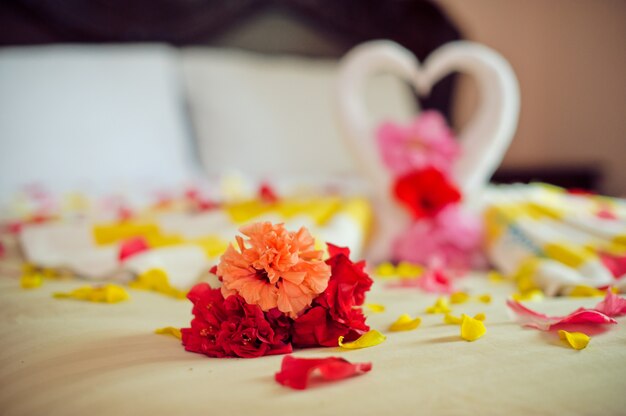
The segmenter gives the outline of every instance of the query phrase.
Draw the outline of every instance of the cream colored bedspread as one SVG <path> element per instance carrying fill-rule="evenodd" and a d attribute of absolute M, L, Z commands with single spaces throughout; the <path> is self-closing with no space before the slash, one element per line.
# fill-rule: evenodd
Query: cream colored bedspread
<path fill-rule="evenodd" d="M 494 299 L 490 305 L 475 302 L 454 306 L 455 314 L 486 312 L 487 335 L 471 344 L 460 339 L 457 326 L 443 325 L 442 315 L 428 315 L 423 312 L 436 298 L 411 289 L 386 289 L 379 280 L 367 300 L 388 306 L 384 313 L 370 314 L 369 325 L 382 331 L 402 313 L 417 314 L 423 318 L 422 325 L 413 332 L 389 333 L 386 343 L 362 350 L 318 349 L 296 351 L 296 357 L 340 356 L 352 361 L 372 361 L 372 372 L 340 382 L 320 384 L 306 391 L 295 391 L 277 384 L 272 377 L 280 367 L 281 355 L 254 359 L 213 359 L 185 351 L 176 338 L 152 333 L 158 326 L 185 326 L 190 320 L 191 303 L 148 292 L 131 291 L 131 300 L 118 304 L 99 304 L 52 298 L 52 292 L 72 290 L 83 283 L 75 281 L 46 281 L 41 289 L 21 290 L 17 278 L 0 277 L 0 415 L 212 415 L 343 415 L 492 414 L 609 415 L 626 413 L 626 316 L 603 334 L 595 335 L 586 349 L 578 352 L 564 345 L 556 335 L 523 328 L 511 321 L 503 301 L 511 288 L 507 283 L 495 284 L 475 275 L 462 283 L 475 294 L 491 293 Z M 530 305 L 549 314 L 565 314 L 580 306 L 593 306 L 597 299 L 557 299 Z"/>

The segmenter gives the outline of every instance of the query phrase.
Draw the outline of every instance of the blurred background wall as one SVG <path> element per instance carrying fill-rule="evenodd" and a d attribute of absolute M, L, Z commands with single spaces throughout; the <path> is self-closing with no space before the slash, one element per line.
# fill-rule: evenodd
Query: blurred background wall
<path fill-rule="evenodd" d="M 499 51 L 510 61 L 518 76 L 521 88 L 522 105 L 518 132 L 501 168 L 531 171 L 588 169 L 600 171 L 600 190 L 611 194 L 626 196 L 626 175 L 624 163 L 626 154 L 626 0 L 535 0 L 513 1 L 489 0 L 439 0 L 439 2 L 459 26 L 465 37 L 485 44 Z M 477 97 L 471 81 L 463 78 L 460 82 L 455 117 L 461 124 L 469 118 Z"/>

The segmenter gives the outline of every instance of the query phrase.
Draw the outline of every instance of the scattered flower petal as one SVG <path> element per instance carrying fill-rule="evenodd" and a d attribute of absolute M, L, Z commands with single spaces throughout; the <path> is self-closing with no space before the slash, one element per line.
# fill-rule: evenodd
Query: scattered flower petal
<path fill-rule="evenodd" d="M 447 313 L 444 317 L 444 323 L 451 325 L 458 325 L 462 324 L 463 318 L 463 317 L 467 316 L 466 314 L 462 314 L 462 316 L 460 317 L 455 316 L 449 313 Z M 475 315 L 473 319 L 480 321 L 485 321 L 487 316 L 483 313 L 479 313 Z"/>
<path fill-rule="evenodd" d="M 371 370 L 372 364 L 368 362 L 362 363 L 351 363 L 343 358 L 335 357 L 330 357 L 319 359 L 311 358 L 313 359 L 298 358 L 288 355 L 283 358 L 280 371 L 275 374 L 275 380 L 282 385 L 299 390 L 303 390 L 307 388 L 309 380 L 317 369 L 322 379 L 329 381 L 339 380 L 353 376 L 362 374 Z"/>
<path fill-rule="evenodd" d="M 463 315 L 461 326 L 461 338 L 467 341 L 474 341 L 482 337 L 486 333 L 486 329 L 484 323 L 477 319 L 470 317 L 466 315 Z"/>
<path fill-rule="evenodd" d="M 350 342 L 343 343 L 344 336 L 340 336 L 338 339 L 338 345 L 343 348 L 348 349 L 357 349 L 370 347 L 375 346 L 380 344 L 386 340 L 386 336 L 376 330 L 371 330 L 364 334 L 354 341 Z"/>
<path fill-rule="evenodd" d="M 524 326 L 530 327 L 546 331 L 552 329 L 555 325 L 574 324 L 595 324 L 599 325 L 608 324 L 617 324 L 616 320 L 597 310 L 580 308 L 566 316 L 555 316 L 551 317 L 531 310 L 527 308 L 520 303 L 510 299 L 507 302 L 508 307 L 516 314 L 520 323 Z"/>
<path fill-rule="evenodd" d="M 54 298 L 69 298 L 91 302 L 114 303 L 120 302 L 128 299 L 129 296 L 126 290 L 120 286 L 112 284 L 106 284 L 102 286 L 85 286 L 66 293 L 62 292 L 53 293 Z"/>
<path fill-rule="evenodd" d="M 587 347 L 590 340 L 589 336 L 583 333 L 579 332 L 570 332 L 563 330 L 559 330 L 558 333 L 560 339 L 566 341 L 569 346 L 576 350 L 581 350 Z"/>
<path fill-rule="evenodd" d="M 460 325 L 462 322 L 462 317 L 458 317 L 453 315 L 449 313 L 446 313 L 444 316 L 444 323 L 445 323 L 449 325 Z"/>
<path fill-rule="evenodd" d="M 145 237 L 135 237 L 129 239 L 122 242 L 119 249 L 118 258 L 120 262 L 125 260 L 135 255 L 150 249 Z"/>
<path fill-rule="evenodd" d="M 474 316 L 474 319 L 481 321 L 485 321 L 486 319 L 486 315 L 483 313 L 479 313 Z"/>
<path fill-rule="evenodd" d="M 470 297 L 468 293 L 462 292 L 455 292 L 450 295 L 450 303 L 453 304 L 460 304 L 464 303 L 468 301 Z"/>
<path fill-rule="evenodd" d="M 504 275 L 496 271 L 491 271 L 489 272 L 488 273 L 488 280 L 492 283 L 501 283 L 505 281 L 506 280 Z"/>
<path fill-rule="evenodd" d="M 36 288 L 41 286 L 43 282 L 43 279 L 41 274 L 37 272 L 26 272 L 28 273 L 23 273 L 20 282 L 21 287 L 25 289 L 31 289 Z"/>
<path fill-rule="evenodd" d="M 408 314 L 403 314 L 390 326 L 389 330 L 394 332 L 401 331 L 408 331 L 413 330 L 418 328 L 421 323 L 421 318 L 417 317 L 413 318 Z"/>
<path fill-rule="evenodd" d="M 165 295 L 179 299 L 184 299 L 186 296 L 186 292 L 180 290 L 170 285 L 167 274 L 163 269 L 151 269 L 137 276 L 136 280 L 129 283 L 129 286 L 134 289 L 154 291 Z"/>
<path fill-rule="evenodd" d="M 480 302 L 488 304 L 491 303 L 492 298 L 490 294 L 483 294 L 478 297 L 478 299 Z"/>
<path fill-rule="evenodd" d="M 383 262 L 378 265 L 375 270 L 375 274 L 379 277 L 391 277 L 395 275 L 396 275 L 396 270 L 393 264 L 389 262 Z"/>
<path fill-rule="evenodd" d="M 270 184 L 266 183 L 262 183 L 259 188 L 258 195 L 261 200 L 266 203 L 271 204 L 277 203 L 280 200 L 277 194 Z"/>
<path fill-rule="evenodd" d="M 626 254 L 617 255 L 609 253 L 600 253 L 600 258 L 604 266 L 611 271 L 612 275 L 616 278 L 626 275 Z"/>
<path fill-rule="evenodd" d="M 423 267 L 419 266 L 419 265 L 404 261 L 401 261 L 396 268 L 396 272 L 399 277 L 405 279 L 409 279 L 419 277 L 424 271 Z"/>
<path fill-rule="evenodd" d="M 155 330 L 155 334 L 170 335 L 176 337 L 174 338 L 182 339 L 182 335 L 180 330 L 181 329 L 169 326 L 167 327 L 159 328 Z"/>
<path fill-rule="evenodd" d="M 366 308 L 372 312 L 377 313 L 381 313 L 385 311 L 385 306 L 380 304 L 369 303 L 364 305 Z"/>
<path fill-rule="evenodd" d="M 544 293 L 539 289 L 533 289 L 529 291 L 515 293 L 511 296 L 513 300 L 520 302 L 523 301 L 541 301 L 544 297 Z"/>
<path fill-rule="evenodd" d="M 610 317 L 621 316 L 626 314 L 626 299 L 616 295 L 612 290 L 607 290 L 604 300 L 597 304 L 594 309 Z"/>
<path fill-rule="evenodd" d="M 441 313 L 443 314 L 451 312 L 448 302 L 445 297 L 439 297 L 433 305 L 427 308 L 426 309 L 426 313 L 432 314 L 436 314 Z"/>
<path fill-rule="evenodd" d="M 591 286 L 585 285 L 577 285 L 569 292 L 568 297 L 605 297 L 605 291 L 596 288 Z"/>

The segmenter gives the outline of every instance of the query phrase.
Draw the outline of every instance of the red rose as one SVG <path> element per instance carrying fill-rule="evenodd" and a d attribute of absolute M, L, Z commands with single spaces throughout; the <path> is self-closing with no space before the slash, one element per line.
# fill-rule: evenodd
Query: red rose
<path fill-rule="evenodd" d="M 364 302 L 365 298 L 365 294 L 371 287 L 373 281 L 364 271 L 365 261 L 354 263 L 349 259 L 350 252 L 348 248 L 343 248 L 328 244 L 328 249 L 331 257 L 325 262 L 331 267 L 331 276 L 326 290 L 316 298 L 314 302 L 328 309 L 332 317 L 340 323 L 345 323 L 351 319 L 352 312 L 356 306 L 361 306 Z"/>
<path fill-rule="evenodd" d="M 397 199 L 409 209 L 415 219 L 427 217 L 433 217 L 447 205 L 453 203 L 460 201 L 461 195 L 458 189 L 446 179 L 446 177 L 437 169 L 431 167 L 420 170 L 415 170 L 399 178 L 394 185 L 394 193 Z"/>
<path fill-rule="evenodd" d="M 188 296 L 194 305 L 193 312 L 195 317 L 191 323 L 191 328 L 185 328 L 181 330 L 183 344 L 188 351 L 200 353 L 213 357 L 235 357 L 250 358 L 264 355 L 281 354 L 291 352 L 292 348 L 288 341 L 289 333 L 289 322 L 270 311 L 268 319 L 259 306 L 247 304 L 239 295 L 233 295 L 224 299 L 219 289 L 211 289 L 209 285 L 204 282 L 193 287 Z M 274 323 L 277 328 L 276 332 L 270 321 Z"/>
<path fill-rule="evenodd" d="M 362 305 L 365 299 L 365 294 L 370 288 L 373 283 L 371 279 L 364 271 L 365 262 L 353 263 L 349 258 L 349 249 L 328 244 L 330 257 L 326 262 L 331 268 L 331 276 L 326 290 L 314 300 L 313 307 L 297 319 L 294 323 L 292 337 L 293 344 L 300 347 L 331 346 L 337 346 L 339 336 L 344 336 L 347 341 L 354 340 L 370 329 L 365 322 L 365 317 L 358 306 Z"/>
<path fill-rule="evenodd" d="M 327 308 L 320 306 L 314 306 L 301 316 L 294 323 L 292 333 L 292 341 L 295 346 L 300 347 L 316 347 L 321 346 L 334 347 L 338 346 L 338 338 L 343 335 L 348 342 L 354 340 L 370 329 L 365 323 L 365 317 L 360 309 L 354 309 L 345 320 L 345 324 L 340 323 L 332 318 Z"/>

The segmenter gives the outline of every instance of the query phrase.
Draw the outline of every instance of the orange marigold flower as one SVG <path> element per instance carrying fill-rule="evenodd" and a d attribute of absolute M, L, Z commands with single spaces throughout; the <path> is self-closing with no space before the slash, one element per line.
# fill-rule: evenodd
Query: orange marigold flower
<path fill-rule="evenodd" d="M 240 232 L 249 239 L 245 240 L 240 236 L 236 236 L 237 248 L 231 244 L 222 256 L 216 272 L 222 280 L 222 293 L 224 297 L 234 294 L 240 295 L 247 303 L 259 305 L 264 312 L 276 307 L 282 312 L 294 318 L 311 304 L 312 300 L 326 289 L 331 274 L 330 267 L 322 261 L 323 252 L 314 248 L 314 240 L 307 229 L 303 227 L 297 232 L 287 231 L 283 224 L 273 224 L 269 222 L 260 222 L 241 227 Z"/>

